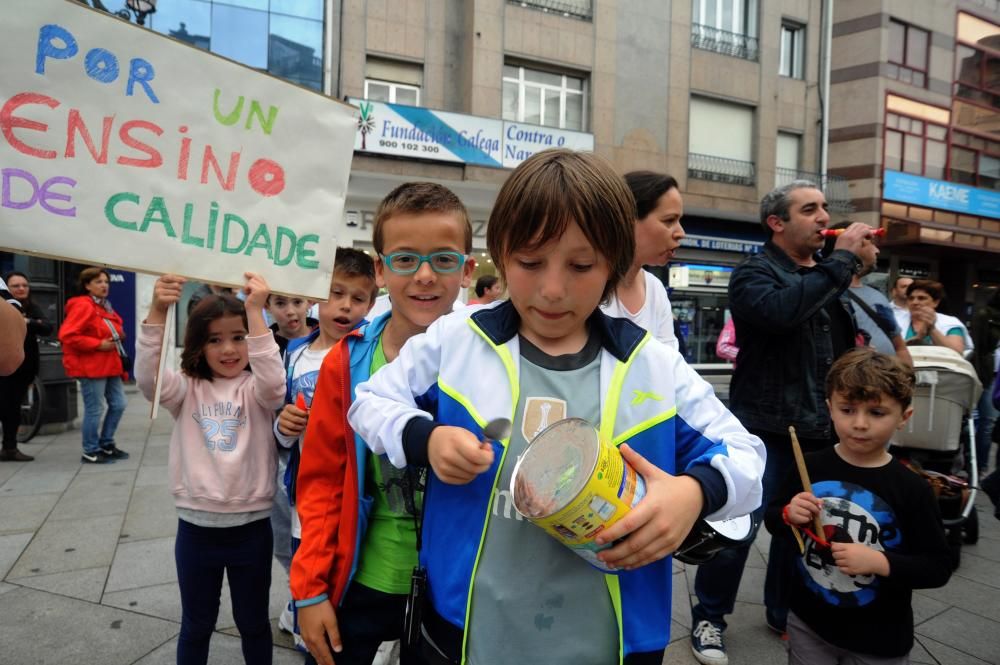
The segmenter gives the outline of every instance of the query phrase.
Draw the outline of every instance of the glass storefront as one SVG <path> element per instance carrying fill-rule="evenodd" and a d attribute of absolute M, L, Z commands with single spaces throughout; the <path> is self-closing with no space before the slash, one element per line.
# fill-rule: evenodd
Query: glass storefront
<path fill-rule="evenodd" d="M 153 30 L 306 87 L 323 90 L 323 32 L 324 0 L 171 0 L 158 4 L 156 12 L 146 19 Z"/>

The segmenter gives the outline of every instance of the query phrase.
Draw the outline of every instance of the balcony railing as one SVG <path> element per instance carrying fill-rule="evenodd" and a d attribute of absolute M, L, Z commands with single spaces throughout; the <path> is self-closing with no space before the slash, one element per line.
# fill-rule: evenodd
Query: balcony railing
<path fill-rule="evenodd" d="M 808 180 L 820 186 L 825 195 L 830 210 L 837 213 L 846 214 L 854 212 L 854 207 L 851 201 L 847 179 L 840 176 L 828 175 L 824 177 L 817 173 L 803 171 L 795 169 L 775 167 L 775 187 L 779 187 L 795 180 Z"/>
<path fill-rule="evenodd" d="M 754 162 L 749 162 L 708 155 L 689 153 L 688 158 L 688 176 L 692 178 L 732 184 L 752 186 L 756 183 L 756 171 Z"/>
<path fill-rule="evenodd" d="M 729 32 L 711 26 L 693 23 L 691 27 L 691 42 L 693 47 L 753 61 L 758 61 L 759 55 L 759 42 L 757 38 L 748 35 Z"/>
<path fill-rule="evenodd" d="M 593 0 L 508 0 L 508 3 L 553 14 L 576 18 L 588 21 L 592 20 L 593 14 Z"/>

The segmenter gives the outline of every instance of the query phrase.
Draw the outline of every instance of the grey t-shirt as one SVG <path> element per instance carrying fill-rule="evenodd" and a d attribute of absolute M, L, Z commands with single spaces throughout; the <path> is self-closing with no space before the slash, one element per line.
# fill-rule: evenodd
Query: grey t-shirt
<path fill-rule="evenodd" d="M 874 288 L 866 285 L 850 288 L 850 293 L 857 295 L 863 300 L 883 319 L 882 326 L 878 325 L 859 304 L 850 299 L 859 329 L 866 331 L 870 336 L 872 346 L 880 352 L 888 354 L 895 354 L 895 349 L 889 336 L 883 331 L 881 327 L 890 327 L 895 330 L 895 335 L 900 333 L 898 326 L 890 304 L 886 296 Z"/>
<path fill-rule="evenodd" d="M 600 409 L 600 344 L 594 336 L 580 353 L 556 357 L 548 356 L 521 337 L 520 390 L 513 429 L 498 485 L 472 592 L 467 661 L 470 665 L 497 665 L 543 663 L 547 665 L 618 662 L 619 649 L 617 623 L 604 574 L 515 511 L 509 489 L 513 467 L 531 439 L 546 426 L 566 417 L 581 417 L 598 424 Z"/>

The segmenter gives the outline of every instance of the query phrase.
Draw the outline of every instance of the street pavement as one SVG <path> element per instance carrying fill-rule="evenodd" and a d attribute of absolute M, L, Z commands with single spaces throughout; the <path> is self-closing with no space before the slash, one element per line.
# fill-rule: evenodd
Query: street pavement
<path fill-rule="evenodd" d="M 149 419 L 149 404 L 132 388 L 128 388 L 129 405 L 117 435 L 118 446 L 132 454 L 130 459 L 110 465 L 82 465 L 79 429 L 40 435 L 21 449 L 37 457 L 33 463 L 0 463 L 0 665 L 91 663 L 98 665 L 165 665 L 174 663 L 181 616 L 173 553 L 177 519 L 167 484 L 167 455 L 172 421 L 162 409 L 155 422 Z M 967 665 L 1000 664 L 1000 521 L 994 518 L 987 498 L 978 501 L 981 530 L 979 543 L 963 546 L 961 566 L 944 588 L 914 593 L 917 643 L 910 657 L 914 664 Z M 765 627 L 762 594 L 768 537 L 762 529 L 748 562 L 736 608 L 725 635 L 731 665 L 776 664 L 786 662 L 784 643 Z M 671 642 L 663 663 L 679 665 L 696 664 L 689 646 L 690 606 L 695 568 L 675 562 Z M 303 660 L 287 635 L 277 629 L 277 618 L 288 595 L 286 573 L 276 563 L 273 568 L 270 609 L 275 640 L 274 664 L 299 665 Z M 225 665 L 243 663 L 226 587 L 209 662 Z"/>

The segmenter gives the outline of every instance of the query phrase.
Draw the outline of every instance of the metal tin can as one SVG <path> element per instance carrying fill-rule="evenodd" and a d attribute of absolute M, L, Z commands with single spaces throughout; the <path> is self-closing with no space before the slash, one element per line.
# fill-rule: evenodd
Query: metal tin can
<path fill-rule="evenodd" d="M 615 572 L 597 558 L 597 552 L 612 547 L 611 543 L 600 545 L 594 542 L 598 534 L 618 521 L 646 495 L 645 480 L 625 461 L 616 447 L 602 438 L 592 424 L 581 418 L 568 418 L 554 423 L 533 438 L 513 470 L 510 489 L 515 509 L 527 519 L 543 529 L 598 569 L 607 572 Z"/>

